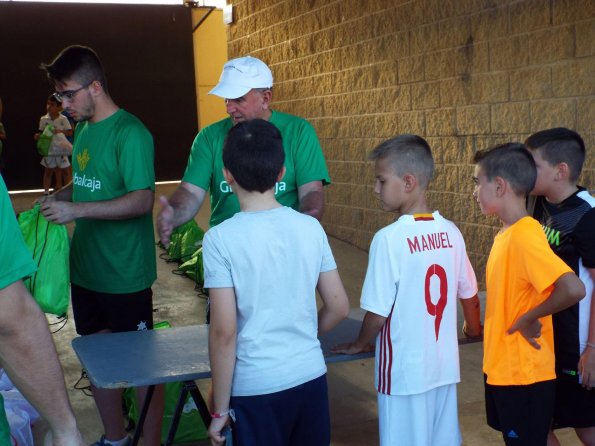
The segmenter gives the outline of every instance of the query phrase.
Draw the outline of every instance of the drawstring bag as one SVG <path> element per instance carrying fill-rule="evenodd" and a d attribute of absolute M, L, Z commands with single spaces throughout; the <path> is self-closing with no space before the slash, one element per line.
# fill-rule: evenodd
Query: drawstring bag
<path fill-rule="evenodd" d="M 164 259 L 170 262 L 178 262 L 182 263 L 188 261 L 200 246 L 202 246 L 202 240 L 204 236 L 204 232 L 198 225 L 194 219 L 192 219 L 172 231 L 170 238 L 170 243 L 167 249 L 167 255 L 168 259 Z"/>
<path fill-rule="evenodd" d="M 54 136 L 53 132 L 54 126 L 49 123 L 44 129 L 40 135 L 37 141 L 37 149 L 38 153 L 42 156 L 48 156 L 49 150 L 53 136 Z"/>
<path fill-rule="evenodd" d="M 31 276 L 23 281 L 26 286 L 44 312 L 60 316 L 65 315 L 68 309 L 70 288 L 69 253 L 70 246 L 66 226 L 48 222 L 40 212 L 40 206 L 36 205 L 33 209 L 22 213 L 18 216 L 19 225 L 25 242 L 37 265 L 37 271 Z"/>
<path fill-rule="evenodd" d="M 202 241 L 205 233 L 203 229 L 199 227 L 195 220 L 192 219 L 172 231 L 170 238 L 170 244 L 166 249 L 160 241 L 159 245 L 167 251 L 158 257 L 168 262 L 178 262 L 180 266 L 172 271 L 175 275 L 184 275 L 195 281 L 195 289 L 199 291 L 199 295 L 206 293 L 203 288 L 204 280 L 204 274 L 202 256 Z"/>
<path fill-rule="evenodd" d="M 180 265 L 177 270 L 173 270 L 175 274 L 184 274 L 194 281 L 197 288 L 201 288 L 204 283 L 204 272 L 202 252 L 202 246 L 197 250 L 196 250 L 189 260 Z"/>

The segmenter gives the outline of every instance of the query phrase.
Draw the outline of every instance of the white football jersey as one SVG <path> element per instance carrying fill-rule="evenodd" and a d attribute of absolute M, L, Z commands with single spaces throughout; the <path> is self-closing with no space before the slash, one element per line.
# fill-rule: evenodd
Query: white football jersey
<path fill-rule="evenodd" d="M 460 382 L 457 334 L 457 298 L 472 298 L 477 292 L 476 278 L 468 258 L 462 234 L 452 222 L 443 218 L 437 211 L 431 214 L 403 215 L 394 223 L 377 232 L 371 244 L 368 267 L 362 291 L 361 306 L 364 310 L 386 317 L 387 321 L 377 336 L 376 345 L 375 383 L 378 392 L 391 395 L 407 395 L 421 393 L 436 387 Z"/>

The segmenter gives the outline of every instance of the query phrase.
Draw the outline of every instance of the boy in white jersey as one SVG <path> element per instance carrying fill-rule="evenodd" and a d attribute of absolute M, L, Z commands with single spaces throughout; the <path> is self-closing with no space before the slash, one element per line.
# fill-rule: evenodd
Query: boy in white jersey
<path fill-rule="evenodd" d="M 400 135 L 383 143 L 372 151 L 370 158 L 375 161 L 375 191 L 385 211 L 399 213 L 398 220 L 377 232 L 371 244 L 368 268 L 362 291 L 361 307 L 367 311 L 357 341 L 334 347 L 335 352 L 353 354 L 368 350 L 370 341 L 376 337 L 375 383 L 378 393 L 380 444 L 393 446 L 460 445 L 461 437 L 458 425 L 456 383 L 460 380 L 458 355 L 456 298 L 461 299 L 465 318 L 464 333 L 469 337 L 481 336 L 481 330 L 476 278 L 467 256 L 463 238 L 456 226 L 435 211 L 431 213 L 426 203 L 425 192 L 432 177 L 434 165 L 430 148 L 424 139 L 415 135 Z"/>
<path fill-rule="evenodd" d="M 317 335 L 326 332 L 348 315 L 349 305 L 324 229 L 316 219 L 280 204 L 275 197 L 275 185 L 285 174 L 283 144 L 280 131 L 272 124 L 261 118 L 239 123 L 231 129 L 225 141 L 222 155 L 225 179 L 239 199 L 240 212 L 209 230 L 203 239 L 203 255 L 205 274 L 205 286 L 210 290 L 211 314 L 209 337 L 209 353 L 213 384 L 213 412 L 209 432 L 213 446 L 223 443 L 222 429 L 233 419 L 234 446 L 328 446 L 330 442 L 330 420 L 326 381 L 326 367 Z M 322 300 L 322 307 L 317 312 L 316 289 Z"/>

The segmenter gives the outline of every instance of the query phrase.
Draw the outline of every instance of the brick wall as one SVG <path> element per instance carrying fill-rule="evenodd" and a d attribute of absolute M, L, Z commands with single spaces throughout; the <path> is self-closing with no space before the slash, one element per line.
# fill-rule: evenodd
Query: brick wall
<path fill-rule="evenodd" d="M 481 280 L 497 221 L 483 217 L 472 200 L 472 156 L 475 151 L 500 142 L 524 140 L 531 132 L 554 126 L 566 126 L 581 132 L 588 146 L 588 157 L 581 183 L 595 189 L 593 146 L 595 142 L 595 3 L 591 0 L 412 0 L 234 0 L 234 24 L 228 27 L 229 58 L 249 54 L 259 57 L 271 65 L 275 78 L 274 107 L 307 118 L 316 128 L 324 148 L 333 183 L 326 191 L 327 207 L 323 222 L 328 233 L 366 250 L 375 231 L 396 218 L 379 210 L 372 191 L 373 173 L 366 154 L 381 141 L 400 133 L 415 133 L 425 137 L 433 148 L 437 171 L 429 190 L 430 204 L 459 225 L 467 241 L 469 255 Z"/>

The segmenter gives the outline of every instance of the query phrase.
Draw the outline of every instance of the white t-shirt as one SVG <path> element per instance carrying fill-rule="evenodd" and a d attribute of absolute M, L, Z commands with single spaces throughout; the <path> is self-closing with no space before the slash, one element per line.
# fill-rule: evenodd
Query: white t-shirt
<path fill-rule="evenodd" d="M 246 396 L 267 394 L 288 389 L 322 376 L 327 371 L 317 334 L 317 312 L 315 291 L 320 273 L 337 269 L 324 229 L 317 220 L 287 207 L 280 207 L 271 210 L 256 212 L 241 212 L 209 230 L 203 239 L 203 256 L 206 288 L 234 287 L 237 305 L 237 352 L 232 388 L 232 396 Z"/>
<path fill-rule="evenodd" d="M 375 384 L 378 392 L 391 395 L 408 395 L 421 393 L 436 387 L 460 381 L 457 335 L 457 298 L 471 298 L 478 292 L 475 275 L 466 253 L 465 243 L 459 230 L 453 223 L 443 218 L 438 212 L 431 214 L 403 215 L 394 223 L 377 232 L 371 244 L 368 267 L 362 291 L 361 305 L 363 309 L 388 318 L 376 339 Z"/>
<path fill-rule="evenodd" d="M 40 119 L 39 126 L 39 130 L 42 131 L 44 130 L 46 126 L 50 124 L 53 125 L 56 130 L 71 130 L 72 128 L 69 121 L 67 117 L 60 113 L 56 119 L 53 121 L 49 114 L 44 115 Z M 50 150 L 49 148 L 49 153 L 53 152 L 55 148 L 54 138 L 51 143 Z"/>

